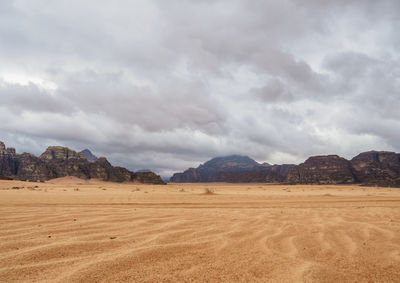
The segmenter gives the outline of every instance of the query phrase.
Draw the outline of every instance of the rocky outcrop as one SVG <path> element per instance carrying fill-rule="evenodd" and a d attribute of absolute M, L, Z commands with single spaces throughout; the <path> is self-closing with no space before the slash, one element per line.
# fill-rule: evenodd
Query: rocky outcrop
<path fill-rule="evenodd" d="M 30 153 L 24 153 L 17 156 L 17 170 L 15 174 L 17 179 L 26 181 L 43 181 L 51 179 L 58 177 L 56 171 L 49 164 Z"/>
<path fill-rule="evenodd" d="M 318 156 L 310 157 L 303 163 L 299 165 L 293 165 L 289 164 L 279 165 L 260 164 L 246 156 L 235 155 L 214 158 L 196 168 L 190 168 L 182 173 L 176 173 L 170 178 L 170 182 L 251 182 L 274 183 L 307 184 L 359 184 L 371 186 L 381 186 L 400 187 L 400 154 L 392 152 L 378 151 L 372 151 L 359 154 L 350 161 L 336 155 Z M 94 159 L 85 152 L 77 152 L 66 147 L 54 146 L 48 147 L 44 153 L 37 157 L 29 153 L 17 154 L 14 148 L 6 148 L 4 143 L 0 141 L 0 179 L 13 179 L 33 181 L 44 181 L 58 177 L 73 176 L 84 179 L 97 179 L 115 182 L 129 182 L 159 184 L 165 184 L 160 177 L 152 172 L 132 172 L 125 168 L 112 166 L 106 158 L 102 157 Z"/>
<path fill-rule="evenodd" d="M 265 182 L 274 183 L 278 183 L 285 182 L 289 173 L 292 169 L 296 167 L 296 165 L 292 164 L 284 164 L 282 165 L 273 165 L 267 170 L 264 178 Z"/>
<path fill-rule="evenodd" d="M 351 163 L 347 160 L 336 155 L 328 155 L 326 156 L 316 156 L 308 158 L 305 162 L 292 169 L 289 173 L 286 182 L 293 184 L 347 184 L 356 183 L 357 180 L 353 173 Z"/>
<path fill-rule="evenodd" d="M 289 164 L 279 165 L 259 164 L 253 160 L 248 161 L 249 157 L 232 156 L 215 158 L 196 168 L 191 168 L 181 173 L 174 174 L 169 181 L 178 183 L 187 182 L 241 182 L 245 183 L 250 182 L 276 183 L 297 184 L 360 184 L 370 186 L 381 186 L 400 187 L 400 154 L 392 152 L 377 151 L 363 152 L 350 161 L 337 155 L 318 156 L 310 157 L 303 163 L 299 165 L 293 165 Z"/>
<path fill-rule="evenodd" d="M 152 172 L 137 172 L 132 174 L 132 181 L 135 182 L 139 183 L 156 184 L 165 184 L 163 180 L 159 176 Z"/>
<path fill-rule="evenodd" d="M 84 156 L 80 153 L 74 151 L 68 148 L 59 146 L 51 146 L 46 149 L 46 151 L 39 156 L 39 159 L 49 166 L 53 171 L 56 177 L 74 176 L 79 178 L 86 179 L 90 179 L 91 177 L 89 167 L 90 169 L 90 164 Z M 107 180 L 102 178 L 100 179 Z"/>
<path fill-rule="evenodd" d="M 364 185 L 375 186 L 387 186 L 400 187 L 400 154 L 392 152 L 378 151 L 370 151 L 359 154 L 350 161 L 354 171 L 354 173 L 359 182 L 363 183 Z"/>
<path fill-rule="evenodd" d="M 280 165 L 268 165 L 264 164 L 262 165 L 256 166 L 251 170 L 243 172 L 231 173 L 233 172 L 223 173 L 218 175 L 219 179 L 223 180 L 224 182 L 239 183 L 281 183 L 285 181 L 288 174 L 290 170 L 297 165 L 286 164 Z"/>
<path fill-rule="evenodd" d="M 119 182 L 134 182 L 158 184 L 164 184 L 160 177 L 152 172 L 140 173 L 134 173 L 123 167 L 114 167 L 103 157 L 99 158 L 94 161 L 90 161 L 85 157 L 83 153 L 79 153 L 66 147 L 54 146 L 48 147 L 44 153 L 37 157 L 30 153 L 16 154 L 15 149 L 5 147 L 4 143 L 0 142 L 0 176 L 18 179 L 18 180 L 39 181 L 44 181 L 55 178 L 69 176 L 73 176 L 84 179 L 98 179 L 106 181 Z"/>
<path fill-rule="evenodd" d="M 182 173 L 176 173 L 170 178 L 170 182 L 182 183 L 193 182 L 230 182 L 235 183 L 260 182 L 275 183 L 282 182 L 286 179 L 288 172 L 296 165 L 290 165 L 286 164 L 282 165 L 271 165 L 267 163 L 261 164 L 246 156 L 232 155 L 233 156 L 219 157 L 210 160 L 196 168 L 190 168 Z"/>
<path fill-rule="evenodd" d="M 89 161 L 93 162 L 97 160 L 98 159 L 89 149 L 85 149 L 83 150 L 79 153 L 83 154 L 84 157 Z"/>
<path fill-rule="evenodd" d="M 190 168 L 182 173 L 176 173 L 170 178 L 170 182 L 224 182 L 228 181 L 226 176 L 230 176 L 233 174 L 237 174 L 250 171 L 254 169 L 255 167 L 261 165 L 252 159 L 246 156 L 234 155 L 214 158 L 210 160 L 196 168 Z"/>
<path fill-rule="evenodd" d="M 292 184 L 349 184 L 354 183 L 371 186 L 400 187 L 400 154 L 392 152 L 378 151 L 370 151 L 359 154 L 349 161 L 336 155 L 322 156 L 311 157 L 303 163 L 291 170 L 286 181 Z"/>
<path fill-rule="evenodd" d="M 16 157 L 16 153 L 14 148 L 6 148 L 4 143 L 0 141 L 0 175 L 3 176 L 10 176 L 15 175 L 17 168 Z"/>
<path fill-rule="evenodd" d="M 199 173 L 197 172 L 196 168 L 190 168 L 181 173 L 176 173 L 171 177 L 169 181 L 171 182 L 180 183 L 192 183 L 201 182 L 201 178 Z"/>

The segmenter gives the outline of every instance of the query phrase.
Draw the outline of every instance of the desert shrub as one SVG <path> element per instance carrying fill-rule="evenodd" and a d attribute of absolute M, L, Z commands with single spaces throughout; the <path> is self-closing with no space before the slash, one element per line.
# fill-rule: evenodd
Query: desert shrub
<path fill-rule="evenodd" d="M 211 195 L 211 194 L 215 194 L 215 193 L 214 189 L 210 188 L 205 188 L 205 190 L 204 194 Z"/>

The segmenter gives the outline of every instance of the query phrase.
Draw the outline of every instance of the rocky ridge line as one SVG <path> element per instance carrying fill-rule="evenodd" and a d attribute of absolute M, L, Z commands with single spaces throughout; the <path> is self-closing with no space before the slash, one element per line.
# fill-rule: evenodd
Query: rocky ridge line
<path fill-rule="evenodd" d="M 349 161 L 337 155 L 314 156 L 307 159 L 305 162 L 298 165 L 289 164 L 279 165 L 259 164 L 248 157 L 231 156 L 214 158 L 196 168 L 191 168 L 181 173 L 175 173 L 169 181 L 178 183 L 191 182 L 250 182 L 273 183 L 296 184 L 359 184 L 371 186 L 400 187 L 400 154 L 394 152 L 380 151 L 370 151 L 361 153 Z M 238 161 L 242 161 L 246 160 L 245 166 Z M 210 164 L 217 164 L 217 166 L 210 166 Z"/>
<path fill-rule="evenodd" d="M 0 142 L 0 176 L 27 181 L 44 181 L 59 177 L 72 176 L 84 179 L 99 179 L 104 181 L 121 182 L 131 182 L 155 184 L 165 184 L 158 175 L 152 172 L 132 172 L 125 168 L 111 165 L 105 157 L 101 157 L 93 161 L 88 160 L 83 153 L 77 152 L 66 147 L 56 146 L 50 146 L 38 157 L 30 153 L 16 154 L 15 148 L 6 148 L 3 142 Z"/>

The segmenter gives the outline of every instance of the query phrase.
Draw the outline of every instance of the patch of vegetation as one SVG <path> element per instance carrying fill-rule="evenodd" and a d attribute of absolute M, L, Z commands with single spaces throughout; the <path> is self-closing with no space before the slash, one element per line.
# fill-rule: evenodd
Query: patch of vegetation
<path fill-rule="evenodd" d="M 214 195 L 215 194 L 215 190 L 211 188 L 205 188 L 205 190 L 204 194 L 207 195 Z"/>

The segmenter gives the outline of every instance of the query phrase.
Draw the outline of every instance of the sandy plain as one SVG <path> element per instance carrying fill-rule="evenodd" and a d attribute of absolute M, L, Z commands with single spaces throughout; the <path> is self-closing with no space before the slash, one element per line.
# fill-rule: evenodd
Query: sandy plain
<path fill-rule="evenodd" d="M 171 184 L 164 186 L 134 184 L 92 183 L 76 183 L 64 180 L 52 183 L 34 183 L 11 181 L 0 181 L 0 282 L 400 282 L 400 189 L 372 188 L 353 186 L 291 186 L 256 184 Z M 204 194 L 206 188 L 214 193 Z"/>

